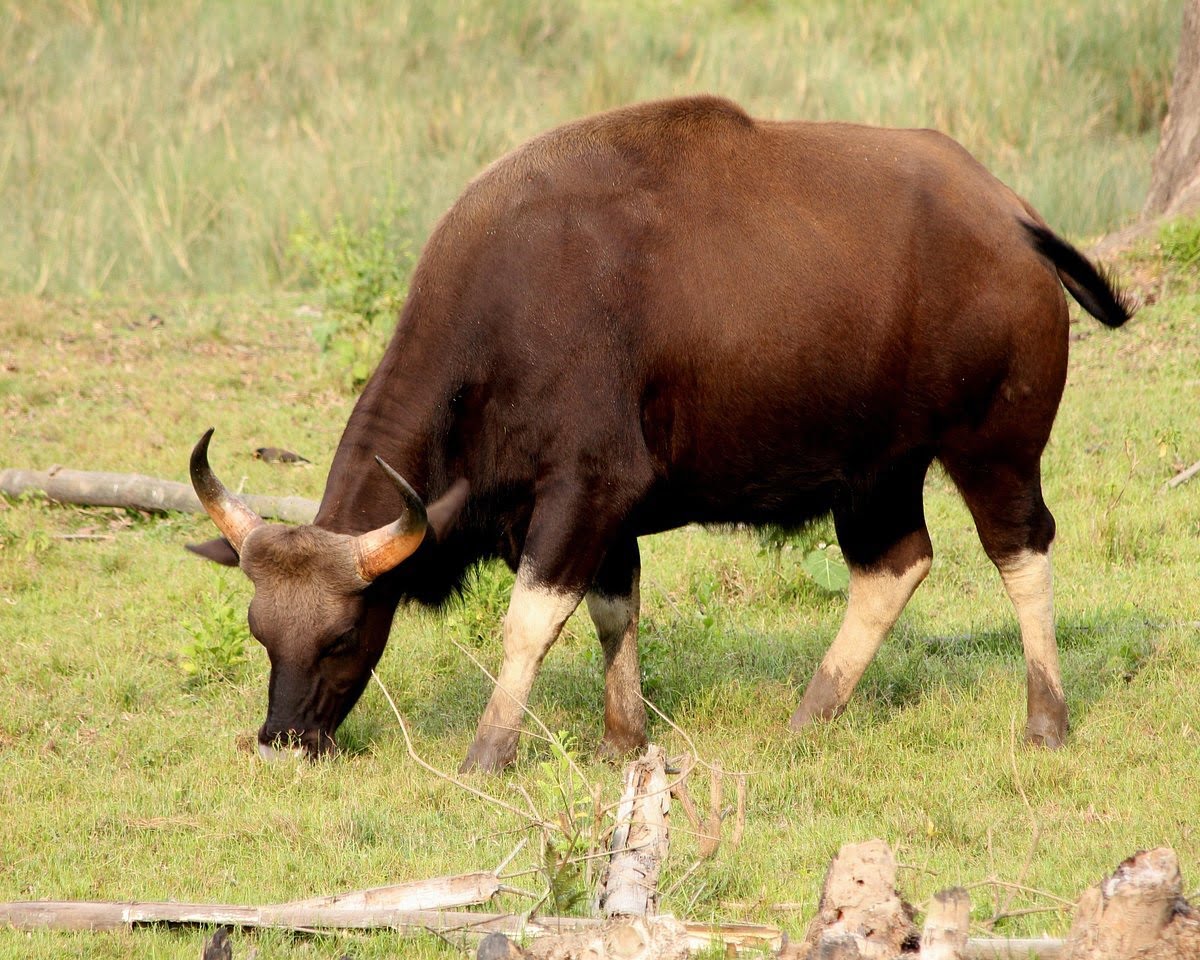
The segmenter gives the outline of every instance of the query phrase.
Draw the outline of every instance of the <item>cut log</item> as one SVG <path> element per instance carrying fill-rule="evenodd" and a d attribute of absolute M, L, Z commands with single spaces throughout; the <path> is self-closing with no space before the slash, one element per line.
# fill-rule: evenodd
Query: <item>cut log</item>
<path fill-rule="evenodd" d="M 627 766 L 624 791 L 617 809 L 617 823 L 611 842 L 611 858 L 602 886 L 599 902 L 601 913 L 606 917 L 648 916 L 656 912 L 658 899 L 657 880 L 669 846 L 667 822 L 670 800 L 670 786 L 665 769 L 666 759 L 661 747 L 650 745 L 643 756 Z"/>
<path fill-rule="evenodd" d="M 969 931 L 970 901 L 968 893 L 960 887 L 935 894 L 926 916 L 921 937 L 919 960 L 964 960 Z"/>
<path fill-rule="evenodd" d="M 816 916 L 810 926 L 805 939 L 814 957 L 823 955 L 822 950 L 835 950 L 830 956 L 852 956 L 844 942 L 848 937 L 854 941 L 858 956 L 864 960 L 892 960 L 904 950 L 916 948 L 919 934 L 913 922 L 913 908 L 898 896 L 895 888 L 897 869 L 895 858 L 885 842 L 877 839 L 858 844 L 845 844 L 828 867 Z"/>
<path fill-rule="evenodd" d="M 82 471 L 61 468 L 39 471 L 10 468 L 0 471 L 0 493 L 13 497 L 28 494 L 40 495 L 55 502 L 80 505 L 130 508 L 149 511 L 175 511 L 201 514 L 205 512 L 190 485 L 137 474 Z M 318 503 L 299 497 L 274 497 L 249 494 L 241 496 L 261 517 L 294 523 L 309 523 L 316 514 Z"/>
<path fill-rule="evenodd" d="M 1200 956 L 1200 918 L 1182 897 L 1182 880 L 1176 855 L 1167 847 L 1137 853 L 1122 863 L 1111 876 L 1084 893 L 1077 905 L 1075 918 L 1062 956 L 1064 960 L 1193 960 Z"/>

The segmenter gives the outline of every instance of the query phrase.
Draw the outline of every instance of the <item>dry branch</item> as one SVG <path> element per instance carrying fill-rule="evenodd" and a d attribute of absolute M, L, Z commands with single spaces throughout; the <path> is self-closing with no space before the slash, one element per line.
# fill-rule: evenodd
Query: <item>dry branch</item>
<path fill-rule="evenodd" d="M 437 910 L 485 903 L 499 891 L 501 884 L 495 872 L 478 872 L 377 887 L 334 895 L 323 896 L 288 902 L 286 906 L 292 908 L 388 908 L 400 911 Z"/>
<path fill-rule="evenodd" d="M 1061 939 L 1041 938 L 1009 939 L 995 938 L 968 939 L 964 956 L 969 960 L 1058 960 L 1062 957 L 1065 941 Z"/>
<path fill-rule="evenodd" d="M 82 471 L 55 467 L 45 472 L 12 468 L 0 470 L 0 493 L 13 497 L 28 494 L 41 495 L 55 502 L 91 506 L 120 507 L 151 511 L 205 512 L 190 485 L 137 474 Z M 292 496 L 276 497 L 257 495 L 242 495 L 242 499 L 261 516 L 295 523 L 310 523 L 316 513 L 317 505 L 314 501 Z"/>
<path fill-rule="evenodd" d="M 1200 461 L 1197 461 L 1189 467 L 1182 470 L 1165 483 L 1163 489 L 1166 490 L 1172 489 L 1181 485 L 1200 473 Z"/>

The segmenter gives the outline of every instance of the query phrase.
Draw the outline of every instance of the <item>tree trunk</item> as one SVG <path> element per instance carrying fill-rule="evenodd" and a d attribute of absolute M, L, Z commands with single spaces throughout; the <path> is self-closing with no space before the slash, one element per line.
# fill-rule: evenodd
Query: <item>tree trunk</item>
<path fill-rule="evenodd" d="M 1142 214 L 1145 219 L 1163 216 L 1175 216 L 1200 211 L 1200 0 L 1186 0 L 1178 58 L 1167 114 L 1154 160 L 1151 186 Z"/>

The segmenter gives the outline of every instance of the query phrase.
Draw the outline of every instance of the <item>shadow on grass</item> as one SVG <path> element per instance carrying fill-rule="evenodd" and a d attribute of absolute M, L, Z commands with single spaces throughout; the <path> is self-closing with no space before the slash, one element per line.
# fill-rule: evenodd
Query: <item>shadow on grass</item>
<path fill-rule="evenodd" d="M 685 621 L 650 623 L 640 639 L 644 693 L 662 712 L 686 726 L 697 721 L 734 725 L 755 717 L 782 730 L 832 637 L 823 631 L 739 633 L 735 625 L 712 629 Z M 994 683 L 997 673 L 1011 675 L 1018 691 L 1024 687 L 1024 663 L 1017 626 L 942 637 L 924 630 L 919 620 L 906 618 L 887 640 L 853 696 L 869 722 L 882 722 L 893 713 L 913 706 L 935 691 L 948 691 L 958 699 L 970 701 L 983 684 Z M 1083 720 L 1091 706 L 1115 685 L 1131 682 L 1153 654 L 1165 625 L 1127 608 L 1058 620 L 1064 679 L 1074 721 Z M 538 677 L 531 706 L 552 731 L 564 730 L 577 737 L 584 753 L 593 750 L 600 741 L 603 719 L 603 662 L 599 647 L 586 627 L 551 651 Z M 436 670 L 406 709 L 415 734 L 421 738 L 450 736 L 470 738 L 492 688 L 490 682 L 463 656 L 458 671 Z M 377 737 L 400 736 L 385 705 L 375 704 L 371 711 L 356 710 L 338 735 L 348 753 L 365 752 Z M 664 721 L 651 716 L 651 731 L 664 729 Z M 414 659 L 410 669 L 422 671 L 422 662 Z M 1013 708 L 1024 710 L 1024 694 Z"/>

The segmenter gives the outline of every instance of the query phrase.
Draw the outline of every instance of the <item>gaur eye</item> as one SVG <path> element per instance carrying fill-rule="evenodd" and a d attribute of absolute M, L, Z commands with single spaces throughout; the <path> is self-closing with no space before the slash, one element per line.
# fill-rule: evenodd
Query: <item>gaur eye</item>
<path fill-rule="evenodd" d="M 342 656 L 353 652 L 357 645 L 357 628 L 351 628 L 338 636 L 322 650 L 322 656 Z"/>

